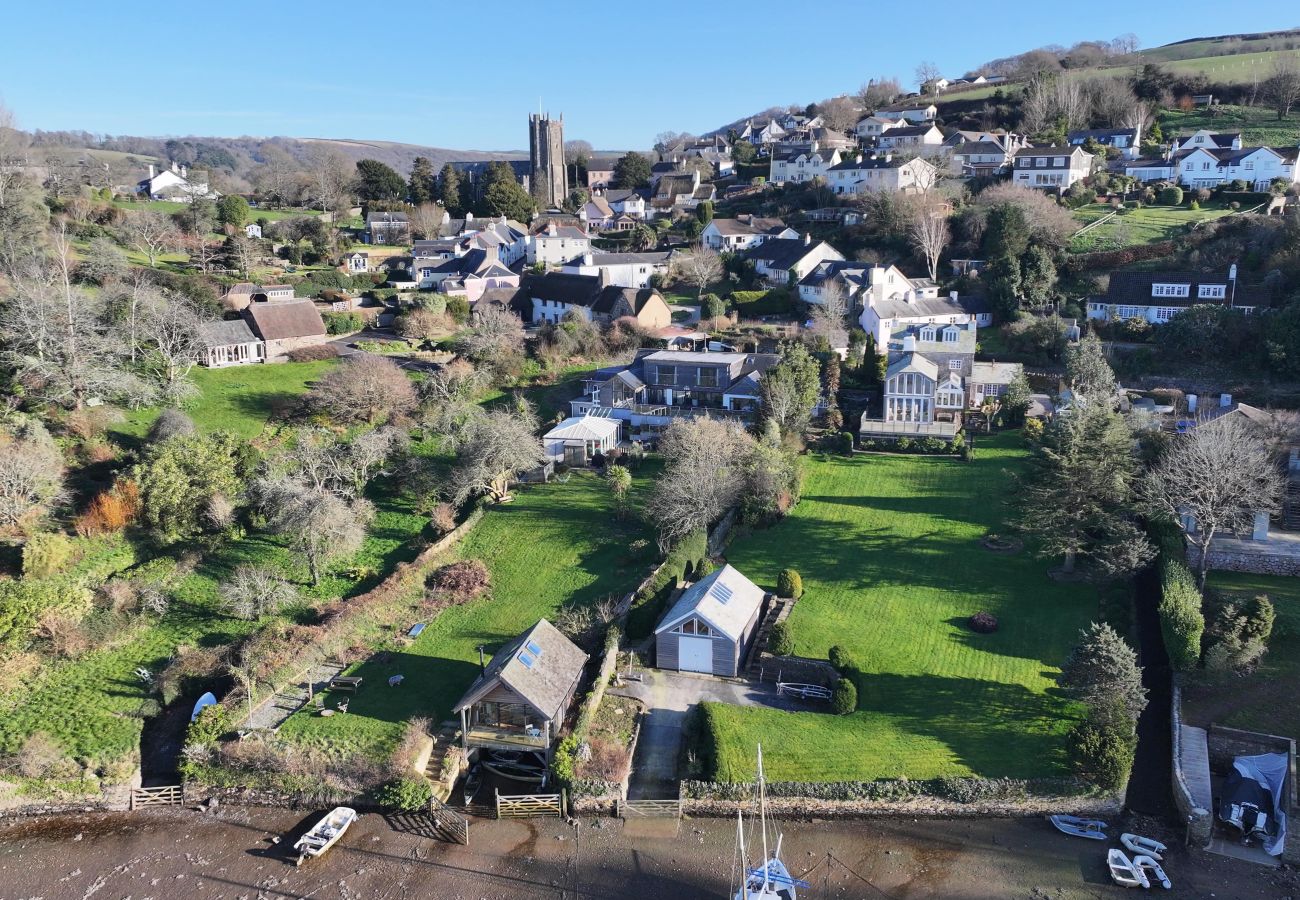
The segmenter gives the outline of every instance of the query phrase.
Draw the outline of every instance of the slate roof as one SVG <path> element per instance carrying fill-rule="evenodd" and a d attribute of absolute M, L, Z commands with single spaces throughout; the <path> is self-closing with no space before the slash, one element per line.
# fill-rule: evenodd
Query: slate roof
<path fill-rule="evenodd" d="M 1019 375 L 1023 373 L 1023 365 L 1019 363 L 1004 363 L 976 361 L 972 364 L 972 372 L 969 378 L 973 383 L 1009 385 Z"/>
<path fill-rule="evenodd" d="M 228 321 L 221 321 L 206 323 L 201 328 L 201 335 L 206 346 L 210 348 L 246 343 L 256 343 L 258 339 L 243 319 Z"/>
<path fill-rule="evenodd" d="M 308 300 L 294 302 L 255 304 L 246 309 L 245 313 L 251 321 L 252 328 L 261 339 L 266 341 L 327 334 L 325 326 L 314 303 Z"/>
<path fill-rule="evenodd" d="M 587 660 L 586 655 L 545 618 L 497 651 L 491 661 L 454 708 L 456 712 L 469 707 L 498 683 L 505 685 L 551 722 L 561 719 L 567 702 Z M 536 655 L 530 651 L 529 643 L 542 652 Z"/>
<path fill-rule="evenodd" d="M 710 222 L 717 230 L 719 234 L 726 236 L 736 236 L 766 233 L 771 234 L 778 233 L 784 230 L 787 226 L 780 218 L 751 217 L 746 218 L 742 217 L 734 218 L 715 218 Z"/>
<path fill-rule="evenodd" d="M 818 247 L 825 243 L 820 241 L 806 244 L 803 238 L 772 238 L 743 252 L 747 259 L 766 261 L 770 269 L 788 270 Z"/>
<path fill-rule="evenodd" d="M 743 639 L 746 627 L 761 607 L 766 593 L 732 565 L 728 564 L 688 587 L 656 628 L 656 634 L 667 631 L 691 615 L 699 616 L 717 631 L 734 641 Z"/>
<path fill-rule="evenodd" d="M 566 305 L 589 306 L 601 289 L 598 276 L 556 272 L 526 275 L 522 287 L 530 297 L 541 300 L 557 301 Z"/>
<path fill-rule="evenodd" d="M 1230 149 L 1233 144 L 1242 138 L 1240 133 L 1211 133 L 1207 136 L 1212 140 L 1221 148 Z M 1175 145 L 1185 149 L 1193 149 L 1198 146 L 1205 146 L 1203 145 L 1193 145 L 1189 147 L 1184 147 L 1184 142 L 1192 139 L 1196 133 L 1175 137 Z"/>
<path fill-rule="evenodd" d="M 1005 149 L 994 141 L 977 141 L 975 142 L 965 142 L 955 145 L 952 151 L 954 155 L 1005 155 Z"/>
<path fill-rule="evenodd" d="M 1104 144 L 1118 137 L 1127 137 L 1132 141 L 1136 139 L 1137 130 L 1133 128 L 1111 128 L 1109 129 L 1082 129 L 1069 132 L 1067 136 L 1067 141 L 1072 144 L 1085 142 L 1090 138 Z"/>
<path fill-rule="evenodd" d="M 902 126 L 890 129 L 882 135 L 882 140 L 893 140 L 900 137 L 919 136 L 924 136 L 937 127 L 932 124 L 924 124 L 920 125 Z"/>
<path fill-rule="evenodd" d="M 901 297 L 888 297 L 873 305 L 881 319 L 895 318 L 936 317 L 968 314 L 972 313 L 960 301 L 954 302 L 948 295 L 931 298 L 915 297 L 909 303 Z"/>
<path fill-rule="evenodd" d="M 1089 155 L 1079 147 L 1073 145 L 1061 147 L 1027 147 L 1015 152 L 1015 158 L 1030 157 L 1068 157 L 1078 153 Z"/>
<path fill-rule="evenodd" d="M 598 266 L 631 265 L 641 264 L 652 265 L 662 265 L 668 263 L 673 254 L 672 250 L 637 253 L 592 253 L 593 265 Z"/>
<path fill-rule="evenodd" d="M 1208 273 L 1174 272 L 1122 272 L 1111 272 L 1107 293 L 1093 301 L 1118 305 L 1184 307 L 1207 304 L 1255 307 L 1271 305 L 1272 292 L 1262 284 L 1246 284 L 1238 281 L 1234 290 L 1226 272 Z M 1152 296 L 1152 288 L 1155 283 L 1189 285 L 1188 298 Z M 1226 286 L 1224 299 L 1198 298 L 1199 289 L 1202 284 Z"/>
<path fill-rule="evenodd" d="M 880 154 L 876 156 L 866 156 L 862 158 L 843 161 L 834 166 L 830 167 L 829 171 L 848 171 L 897 168 L 901 167 L 912 160 L 897 156 Z"/>
<path fill-rule="evenodd" d="M 367 216 L 366 223 L 368 227 L 377 224 L 408 224 L 408 218 L 407 214 L 398 212 L 379 212 L 375 213 L 371 213 Z"/>

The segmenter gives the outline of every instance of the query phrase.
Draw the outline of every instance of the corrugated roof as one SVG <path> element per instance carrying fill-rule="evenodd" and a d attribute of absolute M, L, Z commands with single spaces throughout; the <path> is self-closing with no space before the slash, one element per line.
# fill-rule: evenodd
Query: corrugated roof
<path fill-rule="evenodd" d="M 567 418 L 558 424 L 544 435 L 544 440 L 600 440 L 613 435 L 617 435 L 620 429 L 620 421 L 616 419 L 590 416 L 576 416 Z"/>

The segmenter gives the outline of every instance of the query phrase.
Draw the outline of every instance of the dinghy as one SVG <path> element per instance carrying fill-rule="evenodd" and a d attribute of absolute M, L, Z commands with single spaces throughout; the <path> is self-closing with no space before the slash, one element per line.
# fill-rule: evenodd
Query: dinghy
<path fill-rule="evenodd" d="M 465 778 L 463 789 L 463 805 L 469 806 L 482 788 L 483 781 L 482 774 L 482 770 L 479 765 L 475 765 L 470 769 Z"/>
<path fill-rule="evenodd" d="M 545 784 L 548 773 L 544 759 L 539 754 L 531 753 L 519 755 L 512 759 L 502 759 L 495 753 L 491 753 L 482 761 L 481 766 L 488 771 L 512 780 Z"/>
<path fill-rule="evenodd" d="M 191 722 L 195 721 L 203 710 L 209 706 L 217 705 L 217 701 L 213 693 L 207 692 L 200 697 L 193 709 L 191 718 Z"/>
<path fill-rule="evenodd" d="M 1048 817 L 1049 821 L 1059 830 L 1068 835 L 1098 840 L 1108 840 L 1105 831 L 1106 825 L 1104 821 L 1087 819 L 1066 815 L 1054 815 Z"/>
<path fill-rule="evenodd" d="M 1111 849 L 1108 853 L 1107 862 L 1111 877 L 1119 885 L 1125 887 L 1140 887 L 1149 889 L 1150 884 L 1145 873 L 1132 862 L 1121 849 Z"/>
<path fill-rule="evenodd" d="M 1149 886 L 1157 884 L 1167 890 L 1172 888 L 1171 882 L 1157 860 L 1146 854 L 1140 854 L 1133 857 L 1132 861 L 1134 866 L 1146 876 L 1149 882 Z"/>
<path fill-rule="evenodd" d="M 1153 839 L 1130 833 L 1122 833 L 1120 840 L 1123 847 L 1131 853 L 1146 855 L 1157 861 L 1162 861 L 1162 854 L 1168 849 L 1165 845 Z"/>
<path fill-rule="evenodd" d="M 347 807 L 337 807 L 319 821 L 295 843 L 294 848 L 299 854 L 296 864 L 300 866 L 308 857 L 320 857 L 337 842 L 358 816 L 355 810 Z"/>

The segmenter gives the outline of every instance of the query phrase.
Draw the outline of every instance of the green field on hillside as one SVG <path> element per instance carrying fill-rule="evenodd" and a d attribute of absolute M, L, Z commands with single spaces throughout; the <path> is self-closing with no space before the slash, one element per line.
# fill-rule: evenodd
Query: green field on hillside
<path fill-rule="evenodd" d="M 1069 244 L 1072 252 L 1090 252 L 1169 240 L 1187 231 L 1188 226 L 1229 215 L 1234 211 L 1222 204 L 1207 203 L 1203 208 L 1194 210 L 1186 206 L 1146 206 L 1113 216 L 1085 233 L 1076 235 Z M 1076 218 L 1083 222 L 1095 221 L 1111 210 L 1106 204 L 1092 204 L 1076 211 Z"/>
<path fill-rule="evenodd" d="M 1221 105 L 1210 108 L 1200 108 L 1192 111 L 1164 110 L 1159 114 L 1158 121 L 1166 138 L 1189 134 L 1202 129 L 1223 133 L 1241 132 L 1244 145 L 1293 146 L 1300 142 L 1300 110 L 1295 111 L 1280 121 L 1274 111 L 1263 106 L 1253 107 Z"/>

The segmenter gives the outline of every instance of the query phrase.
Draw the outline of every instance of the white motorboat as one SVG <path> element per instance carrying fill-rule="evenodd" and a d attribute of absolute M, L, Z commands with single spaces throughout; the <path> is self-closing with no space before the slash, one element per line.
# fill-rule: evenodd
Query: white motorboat
<path fill-rule="evenodd" d="M 357 817 L 356 810 L 346 807 L 337 807 L 321 819 L 295 843 L 294 848 L 299 854 L 296 864 L 300 865 L 309 857 L 313 858 L 321 856 L 326 852 L 340 839 Z"/>
<path fill-rule="evenodd" d="M 735 896 L 735 900 L 797 900 L 797 888 L 808 888 L 809 884 L 792 876 L 780 857 L 783 836 L 778 832 L 775 849 L 769 857 L 768 850 L 765 784 L 763 770 L 761 745 L 759 745 L 757 759 L 757 779 L 760 825 L 763 857 L 760 865 L 751 868 L 746 854 L 742 815 L 738 810 L 738 844 L 742 870 L 740 887 Z"/>
<path fill-rule="evenodd" d="M 1172 888 L 1172 883 L 1157 860 L 1147 854 L 1140 854 L 1133 857 L 1132 861 L 1134 866 L 1146 876 L 1149 882 L 1148 887 L 1157 884 L 1167 890 Z"/>
<path fill-rule="evenodd" d="M 1107 862 L 1111 877 L 1119 885 L 1125 887 L 1141 887 L 1149 890 L 1150 884 L 1144 871 L 1136 866 L 1121 849 L 1112 849 L 1108 851 Z"/>
<path fill-rule="evenodd" d="M 1153 839 L 1130 833 L 1123 833 L 1120 838 L 1121 843 L 1125 849 L 1134 854 L 1140 854 L 1148 856 L 1157 861 L 1162 861 L 1162 854 L 1168 849 L 1165 845 Z"/>

